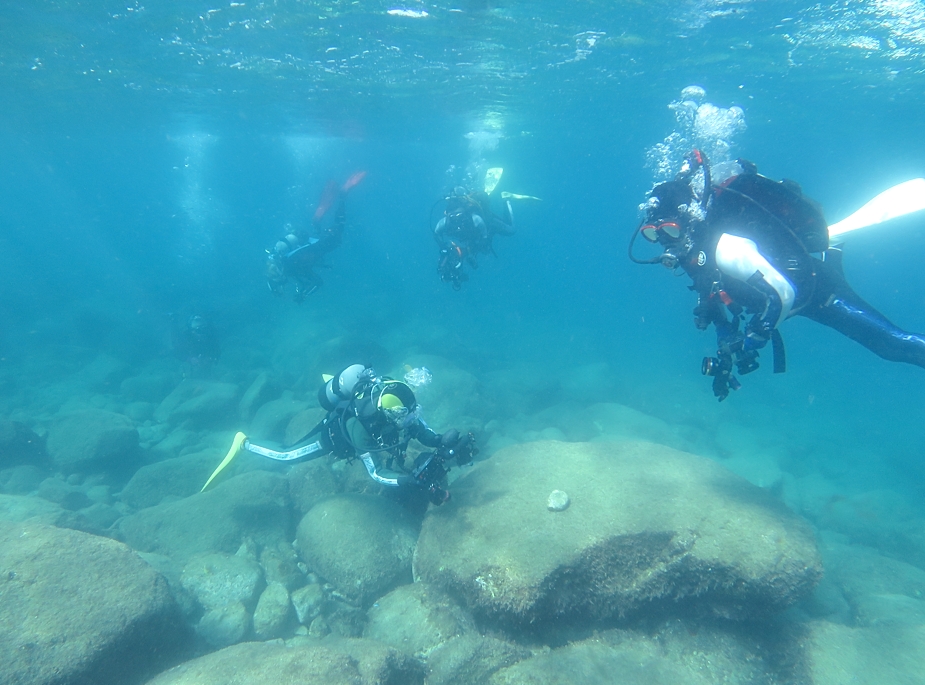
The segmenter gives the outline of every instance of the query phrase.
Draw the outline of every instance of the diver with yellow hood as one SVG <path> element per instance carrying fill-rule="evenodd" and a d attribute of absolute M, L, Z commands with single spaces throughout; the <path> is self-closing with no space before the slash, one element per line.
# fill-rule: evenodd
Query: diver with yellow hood
<path fill-rule="evenodd" d="M 461 435 L 454 429 L 438 435 L 421 418 L 421 409 L 410 387 L 405 382 L 377 376 L 372 367 L 354 363 L 335 376 L 325 376 L 318 395 L 319 403 L 328 412 L 324 419 L 289 450 L 279 451 L 252 443 L 242 432 L 237 434 L 229 452 L 204 485 L 203 491 L 241 450 L 279 461 L 291 461 L 314 458 L 327 454 L 346 459 L 360 458 L 373 481 L 388 487 L 420 490 L 426 493 L 431 502 L 440 505 L 451 497 L 444 486 L 450 460 L 455 460 L 458 466 L 469 464 L 477 451 L 472 433 Z M 410 469 L 405 468 L 405 456 L 411 439 L 432 450 L 418 455 Z"/>

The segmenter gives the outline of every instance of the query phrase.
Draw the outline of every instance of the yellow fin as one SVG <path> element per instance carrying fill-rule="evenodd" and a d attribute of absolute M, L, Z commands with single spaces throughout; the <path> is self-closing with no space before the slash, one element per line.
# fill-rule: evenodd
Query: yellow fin
<path fill-rule="evenodd" d="M 231 447 L 221 463 L 213 472 L 200 491 L 203 492 L 216 477 L 234 458 L 240 450 L 245 440 L 247 439 L 244 433 L 238 432 L 235 436 Z"/>
<path fill-rule="evenodd" d="M 333 375 L 326 374 L 322 374 L 322 378 L 324 383 L 326 383 L 333 379 Z"/>
<path fill-rule="evenodd" d="M 519 194 L 511 193 L 504 190 L 501 194 L 502 199 L 527 200 L 531 200 L 542 201 L 542 199 L 534 196 Z"/>
<path fill-rule="evenodd" d="M 484 193 L 491 194 L 498 184 L 503 173 L 503 168 L 489 168 L 486 172 L 484 184 Z"/>

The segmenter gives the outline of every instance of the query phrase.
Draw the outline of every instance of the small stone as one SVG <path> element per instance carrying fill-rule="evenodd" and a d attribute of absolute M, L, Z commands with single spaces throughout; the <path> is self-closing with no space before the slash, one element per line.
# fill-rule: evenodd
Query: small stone
<path fill-rule="evenodd" d="M 251 617 L 244 605 L 239 602 L 234 602 L 225 606 L 211 609 L 204 614 L 196 629 L 200 636 L 211 646 L 218 649 L 240 642 L 250 630 Z"/>
<path fill-rule="evenodd" d="M 308 629 L 308 636 L 317 638 L 324 637 L 332 632 L 326 621 L 322 616 L 317 616 L 311 623 Z"/>
<path fill-rule="evenodd" d="M 547 501 L 547 506 L 548 510 L 556 512 L 563 511 L 569 507 L 570 501 L 568 494 L 566 492 L 559 490 L 553 490 L 550 494 Z"/>
<path fill-rule="evenodd" d="M 291 596 L 291 600 L 297 615 L 299 622 L 304 625 L 308 625 L 319 615 L 324 598 L 321 586 L 317 584 L 310 584 L 293 592 Z"/>
<path fill-rule="evenodd" d="M 261 640 L 269 640 L 280 637 L 284 633 L 292 613 L 292 607 L 289 594 L 285 586 L 280 583 L 273 582 L 269 584 L 259 598 L 253 617 L 253 627 L 256 637 Z"/>

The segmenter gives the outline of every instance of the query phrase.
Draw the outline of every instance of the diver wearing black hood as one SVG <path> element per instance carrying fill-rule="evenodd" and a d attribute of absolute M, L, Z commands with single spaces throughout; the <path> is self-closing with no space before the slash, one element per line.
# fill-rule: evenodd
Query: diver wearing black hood
<path fill-rule="evenodd" d="M 638 263 L 660 263 L 669 268 L 682 268 L 691 278 L 700 301 L 694 311 L 696 327 L 704 331 L 712 323 L 717 331 L 717 356 L 703 359 L 702 374 L 713 377 L 713 394 L 721 401 L 741 385 L 732 373 L 746 374 L 758 368 L 758 351 L 772 342 L 775 373 L 785 371 L 784 350 L 778 327 L 787 317 L 801 315 L 825 325 L 855 340 L 886 360 L 905 362 L 925 368 L 925 336 L 904 331 L 893 324 L 853 291 L 842 273 L 841 248 L 829 245 L 828 226 L 817 204 L 802 195 L 799 185 L 791 181 L 776 182 L 758 174 L 755 165 L 743 160 L 719 165 L 713 171 L 701 151 L 693 150 L 675 179 L 654 187 L 643 207 L 646 216 L 630 241 L 630 259 Z M 644 261 L 633 256 L 633 246 L 637 235 L 664 248 L 661 255 Z"/>

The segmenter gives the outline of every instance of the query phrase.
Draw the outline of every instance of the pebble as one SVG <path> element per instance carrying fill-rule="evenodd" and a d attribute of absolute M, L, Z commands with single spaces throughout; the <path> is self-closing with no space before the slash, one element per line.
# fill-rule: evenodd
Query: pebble
<path fill-rule="evenodd" d="M 569 496 L 564 491 L 558 490 L 553 490 L 548 497 L 547 506 L 548 510 L 556 512 L 563 511 L 568 508 L 570 501 Z"/>

